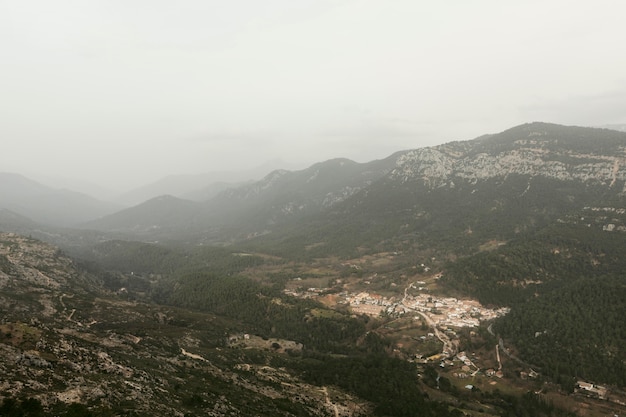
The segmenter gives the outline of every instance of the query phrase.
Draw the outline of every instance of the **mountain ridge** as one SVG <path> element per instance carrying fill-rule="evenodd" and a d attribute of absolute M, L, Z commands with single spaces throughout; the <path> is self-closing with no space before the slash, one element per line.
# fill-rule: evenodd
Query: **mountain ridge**
<path fill-rule="evenodd" d="M 257 182 L 221 192 L 209 201 L 196 202 L 165 195 L 83 225 L 87 229 L 57 230 L 55 237 L 71 241 L 82 264 L 91 268 L 91 281 L 73 281 L 82 274 L 63 274 L 62 260 L 59 287 L 46 279 L 60 253 L 46 246 L 39 257 L 21 257 L 14 236 L 0 235 L 0 293 L 11 310 L 10 327 L 1 327 L 0 347 L 9 359 L 20 356 L 16 382 L 8 392 L 17 394 L 34 379 L 27 366 L 40 366 L 70 375 L 55 394 L 87 404 L 124 406 L 124 398 L 132 398 L 136 408 L 149 414 L 151 400 L 169 414 L 174 407 L 188 411 L 213 408 L 215 416 L 261 408 L 269 415 L 332 415 L 360 403 L 362 415 L 411 415 L 445 396 L 439 411 L 424 415 L 566 415 L 550 409 L 552 399 L 569 403 L 566 408 L 574 411 L 593 394 L 583 392 L 589 384 L 608 384 L 597 392 L 616 396 L 615 403 L 598 402 L 598 409 L 621 410 L 624 381 L 624 258 L 621 253 L 626 241 L 626 132 L 531 122 L 476 139 L 398 152 L 384 159 L 362 164 L 338 157 L 298 171 L 276 170 Z M 510 310 L 504 317 L 494 318 L 474 309 L 462 314 L 455 307 L 466 298 Z M 44 335 L 36 355 L 12 333 Z M 1 286 L 29 267 L 23 290 Z M 24 231 L 30 222 L 11 211 L 1 210 L 0 221 L 20 221 Z M 456 319 L 468 317 L 481 324 L 471 330 Z M 24 327 L 19 323 L 43 311 L 40 321 Z M 177 402 L 174 406 L 157 401 L 161 392 Z M 178 385 L 183 382 L 196 390 L 186 396 Z M 522 410 L 534 401 L 544 412 Z M 313 399 L 301 395 L 312 390 L 324 392 Z M 96 382 L 101 370 L 109 372 L 103 384 Z M 101 397 L 96 387 L 113 392 L 110 397 Z M 450 328 L 434 325 L 456 318 Z M 72 298 L 70 282 L 81 287 Z M 502 393 L 511 389 L 517 399 Z"/>
<path fill-rule="evenodd" d="M 609 180 L 610 184 L 626 180 L 626 134 L 605 129 L 567 127 L 543 123 L 531 123 L 509 129 L 499 134 L 484 136 L 469 142 L 457 142 L 411 151 L 401 157 L 398 163 L 398 168 L 391 173 L 393 177 L 404 181 L 427 178 L 431 181 L 446 181 L 453 177 L 469 181 L 475 181 L 492 177 L 514 174 L 540 176 L 562 180 L 578 180 L 584 182 L 594 178 L 599 184 Z M 589 144 L 589 136 L 597 136 L 602 142 L 594 147 Z"/>
<path fill-rule="evenodd" d="M 202 233 L 213 236 L 236 233 L 239 239 L 249 236 L 265 235 L 280 226 L 340 211 L 350 214 L 351 207 L 358 207 L 361 200 L 380 205 L 385 203 L 400 210 L 415 210 L 414 206 L 425 203 L 424 193 L 446 189 L 469 193 L 466 198 L 470 198 L 476 185 L 488 192 L 502 186 L 503 182 L 514 184 L 522 196 L 534 187 L 541 186 L 533 191 L 540 192 L 546 181 L 555 181 L 570 188 L 575 195 L 584 195 L 583 190 L 573 192 L 578 187 L 596 187 L 607 195 L 621 196 L 626 192 L 626 133 L 602 129 L 571 127 L 545 123 L 531 123 L 512 128 L 498 134 L 486 135 L 472 140 L 398 152 L 384 159 L 363 163 L 338 158 L 318 163 L 299 171 L 276 170 L 255 183 L 225 190 L 209 200 L 191 208 L 188 214 L 196 229 L 196 240 Z M 159 226 L 172 232 L 182 220 L 175 215 L 169 223 L 165 217 Z M 87 226 L 98 229 L 98 222 L 93 222 Z M 387 195 L 394 189 L 399 190 L 393 197 Z M 150 219 L 150 213 L 144 213 L 143 218 Z M 189 235 L 189 230 L 180 233 Z M 127 224 L 115 229 L 123 229 Z"/>
<path fill-rule="evenodd" d="M 241 171 L 215 171 L 197 174 L 189 174 L 169 175 L 148 184 L 130 190 L 119 196 L 116 200 L 125 205 L 133 206 L 161 195 L 171 195 L 179 198 L 201 201 L 209 199 L 224 189 L 237 186 L 250 181 L 258 180 L 274 169 L 275 165 L 285 165 L 279 161 L 271 161 L 253 168 Z"/>
<path fill-rule="evenodd" d="M 98 200 L 85 194 L 69 190 L 52 188 L 18 174 L 12 173 L 0 173 L 0 207 L 10 210 L 38 222 L 58 226 L 74 226 L 87 220 L 103 216 L 119 210 L 121 206 L 111 203 Z"/>

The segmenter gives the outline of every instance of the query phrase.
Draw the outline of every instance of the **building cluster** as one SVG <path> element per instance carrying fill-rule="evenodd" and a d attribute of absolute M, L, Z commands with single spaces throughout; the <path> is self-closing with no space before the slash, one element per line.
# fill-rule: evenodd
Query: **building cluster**
<path fill-rule="evenodd" d="M 451 297 L 437 298 L 427 294 L 420 294 L 414 297 L 407 297 L 404 301 L 404 305 L 412 309 L 427 314 L 434 323 L 439 326 L 466 327 L 477 327 L 481 321 L 487 321 L 508 313 L 509 309 L 505 308 L 496 309 L 496 310 L 483 307 L 477 300 L 463 300 Z"/>
<path fill-rule="evenodd" d="M 414 296 L 407 296 L 401 300 L 394 297 L 385 297 L 378 294 L 366 292 L 353 293 L 342 292 L 337 295 L 338 303 L 349 305 L 352 311 L 357 314 L 364 314 L 372 316 L 378 316 L 382 313 L 387 313 L 393 315 L 402 315 L 410 311 L 417 311 L 428 316 L 434 324 L 443 328 L 448 327 L 478 327 L 481 321 L 487 321 L 506 314 L 509 310 L 508 308 L 490 309 L 483 306 L 476 300 L 464 300 L 451 297 L 436 297 L 425 293 Z M 328 289 L 314 288 L 309 288 L 304 291 L 285 291 L 290 295 L 303 298 L 315 298 L 320 296 Z"/>
<path fill-rule="evenodd" d="M 345 300 L 344 302 L 350 305 L 352 311 L 359 314 L 366 314 L 372 316 L 378 316 L 384 311 L 393 310 L 397 304 L 397 303 L 392 300 L 377 294 L 373 294 L 366 292 L 362 292 L 355 295 L 349 293 L 345 293 Z"/>

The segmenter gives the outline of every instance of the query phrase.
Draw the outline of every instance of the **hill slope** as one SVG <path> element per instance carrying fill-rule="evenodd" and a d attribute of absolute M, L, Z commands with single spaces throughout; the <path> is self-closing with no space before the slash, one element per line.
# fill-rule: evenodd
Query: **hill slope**
<path fill-rule="evenodd" d="M 240 321 L 231 316 L 247 312 L 258 303 L 279 327 L 286 318 L 302 335 L 315 336 L 320 344 L 364 335 L 363 320 L 324 310 L 320 304 L 291 300 L 286 305 L 260 296 L 267 291 L 250 281 L 226 277 L 218 278 L 202 274 L 182 282 L 184 286 L 200 285 L 192 294 L 203 296 L 202 287 L 209 288 L 213 295 L 200 303 L 204 312 L 138 302 L 106 292 L 99 285 L 99 279 L 77 269 L 74 263 L 55 248 L 38 241 L 3 232 L 0 236 L 0 300 L 5 307 L 0 329 L 0 370 L 5 377 L 0 395 L 0 414 L 5 415 L 107 416 L 116 415 L 151 416 L 158 415 L 263 416 L 402 415 L 449 416 L 459 416 L 453 405 L 427 401 L 421 391 L 414 365 L 385 355 L 362 352 L 354 345 L 350 356 L 327 355 L 322 351 L 312 351 L 296 341 L 274 337 L 256 336 L 254 332 L 274 331 L 255 327 L 255 319 Z M 328 360 L 335 362 L 330 374 L 326 364 Z M 363 378 L 360 384 L 349 383 L 355 378 Z M 215 314 L 224 311 L 230 320 Z M 326 329 L 334 330 L 334 334 L 321 334 Z M 294 311 L 306 317 L 294 316 Z"/>
<path fill-rule="evenodd" d="M 130 290 L 171 307 L 143 304 L 106 295 L 93 287 L 73 299 L 84 315 L 77 328 L 93 341 L 111 334 L 142 341 L 104 352 L 135 372 L 131 383 L 144 387 L 153 401 L 158 390 L 189 412 L 215 404 L 229 412 L 261 409 L 270 415 L 314 415 L 324 397 L 299 401 L 303 391 L 288 389 L 279 395 L 264 382 L 262 390 L 253 381 L 279 381 L 311 391 L 333 384 L 346 407 L 360 403 L 364 410 L 390 415 L 411 415 L 410 407 L 430 408 L 421 396 L 403 396 L 408 402 L 387 401 L 399 392 L 420 392 L 411 370 L 388 358 L 396 353 L 390 342 L 371 336 L 376 319 L 351 314 L 351 307 L 342 303 L 335 312 L 308 299 L 289 298 L 282 290 L 320 284 L 330 286 L 313 291 L 328 301 L 354 285 L 360 291 L 385 291 L 390 298 L 424 290 L 411 284 L 425 279 L 429 288 L 460 297 L 473 296 L 485 304 L 512 307 L 509 315 L 487 327 L 466 334 L 468 350 L 480 332 L 491 353 L 512 355 L 504 361 L 508 380 L 532 368 L 545 378 L 571 391 L 577 378 L 623 387 L 625 349 L 624 258 L 619 252 L 626 246 L 626 132 L 533 123 L 464 142 L 402 152 L 365 165 L 342 159 L 323 162 L 301 171 L 275 171 L 259 182 L 223 192 L 208 202 L 197 203 L 164 196 L 94 222 L 89 226 L 137 240 L 184 241 L 194 247 L 161 246 L 143 242 L 105 241 L 85 250 L 95 263 L 106 269 L 109 288 Z M 51 306 L 58 311 L 69 305 L 62 289 L 22 292 L 9 288 L 3 294 L 17 322 L 37 309 L 20 310 L 11 293 L 27 299 L 29 294 L 48 294 L 31 304 Z M 221 348 L 226 333 L 280 338 L 263 353 Z M 500 401 L 497 392 L 460 395 L 465 400 L 498 405 L 490 412 L 503 413 L 510 401 Z M 188 398 L 173 388 L 177 383 L 172 375 L 189 381 L 198 395 Z M 441 389 L 436 368 L 424 365 L 423 381 Z M 305 344 L 302 351 L 278 352 L 283 345 Z M 14 273 L 13 259 L 5 258 L 6 275 Z M 168 372 L 151 369 L 156 362 L 169 364 Z M 420 343 L 418 338 L 402 335 L 401 343 Z M 399 370 L 377 380 L 384 370 L 375 366 Z M 211 381 L 212 390 L 202 392 L 202 379 Z M 332 372 L 325 370 L 324 360 L 333 362 Z M 192 359 L 202 361 L 201 370 L 196 371 Z M 143 368 L 152 377 L 136 378 Z M 539 390 L 543 380 L 527 385 Z M 229 243 L 217 246 L 197 244 L 208 242 Z M 234 397 L 223 394 L 236 386 Z M 436 275 L 426 275 L 427 268 L 433 268 Z M 443 408 L 454 413 L 449 401 Z M 164 314 L 171 320 L 154 320 Z M 98 241 L 106 234 L 94 233 Z M 56 319 L 69 322 L 68 315 Z M 159 412 L 170 412 L 167 404 Z M 89 357 L 91 367 L 98 359 Z"/>
<path fill-rule="evenodd" d="M 164 195 L 147 201 L 138 205 L 83 224 L 82 227 L 117 233 L 140 236 L 174 233 L 178 230 L 186 230 L 193 229 L 195 217 L 200 213 L 200 204 L 168 195 Z"/>
<path fill-rule="evenodd" d="M 273 228 L 274 234 L 259 239 L 259 245 L 278 245 L 277 250 L 305 253 L 306 248 L 316 244 L 318 255 L 337 251 L 348 254 L 357 246 L 385 250 L 396 250 L 414 246 L 431 247 L 453 253 L 470 253 L 486 242 L 492 240 L 507 240 L 526 233 L 538 230 L 586 207 L 607 205 L 616 208 L 624 201 L 626 181 L 626 134 L 602 129 L 581 128 L 535 123 L 517 127 L 501 133 L 465 142 L 457 142 L 400 153 L 395 156 L 395 167 L 387 174 L 338 204 L 289 226 Z"/>
<path fill-rule="evenodd" d="M 393 169 L 394 157 L 383 160 L 362 164 L 343 159 L 332 160 L 317 164 L 307 169 L 293 172 L 282 170 L 275 171 L 255 183 L 225 190 L 210 200 L 202 203 L 187 202 L 173 197 L 156 198 L 127 210 L 85 224 L 82 226 L 108 232 L 129 231 L 141 231 L 146 236 L 163 239 L 189 239 L 204 240 L 215 235 L 217 240 L 229 240 L 253 233 L 261 233 L 269 227 L 325 210 L 350 197 Z"/>
<path fill-rule="evenodd" d="M 19 413 L 39 408 L 40 415 L 178 415 L 181 411 L 215 416 L 238 415 L 317 415 L 327 408 L 323 393 L 283 371 L 255 364 L 254 353 L 241 350 L 236 355 L 224 350 L 226 332 L 237 328 L 239 324 L 208 314 L 155 306 L 121 299 L 106 293 L 98 285 L 98 279 L 81 271 L 55 248 L 38 241 L 13 234 L 0 234 L 0 300 L 5 307 L 0 332 L 0 369 L 5 378 L 0 396 L 0 413 L 8 415 L 30 415 Z M 337 406 L 344 407 L 354 404 L 367 408 L 367 404 L 338 392 Z M 285 382 L 288 390 L 276 386 L 277 379 Z"/>
<path fill-rule="evenodd" d="M 67 190 L 59 190 L 48 187 L 17 174 L 7 173 L 0 173 L 0 208 L 4 208 L 41 223 L 57 226 L 73 226 L 81 223 L 119 210 L 121 206 L 100 201 L 84 194 Z"/>
<path fill-rule="evenodd" d="M 626 134 L 611 130 L 560 126 L 543 123 L 532 123 L 473 140 L 397 153 L 383 160 L 362 164 L 340 159 L 323 162 L 301 171 L 275 171 L 256 183 L 223 191 L 207 202 L 176 211 L 168 209 L 172 202 L 164 198 L 133 209 L 136 217 L 146 221 L 141 226 L 146 232 L 148 219 L 154 227 L 154 236 L 165 237 L 161 230 L 167 230 L 170 236 L 208 242 L 240 240 L 255 236 L 273 234 L 282 236 L 290 234 L 306 235 L 302 245 L 308 245 L 320 226 L 330 233 L 324 233 L 330 240 L 340 230 L 352 236 L 373 234 L 372 239 L 384 240 L 401 235 L 437 240 L 433 233 L 458 242 L 458 246 L 471 245 L 488 238 L 507 239 L 525 230 L 554 221 L 563 214 L 600 200 L 620 199 L 626 188 Z M 128 229 L 132 226 L 120 214 L 87 225 L 105 231 Z"/>

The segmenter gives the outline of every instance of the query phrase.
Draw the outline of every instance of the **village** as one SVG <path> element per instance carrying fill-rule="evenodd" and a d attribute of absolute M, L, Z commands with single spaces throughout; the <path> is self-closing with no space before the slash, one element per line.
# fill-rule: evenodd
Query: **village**
<path fill-rule="evenodd" d="M 430 293 L 425 281 L 415 281 L 407 285 L 404 289 L 402 297 L 395 295 L 387 297 L 374 292 L 363 291 L 357 292 L 342 291 L 329 296 L 327 288 L 310 288 L 298 291 L 292 290 L 286 290 L 287 294 L 298 297 L 309 298 L 328 302 L 330 297 L 337 306 L 348 306 L 352 313 L 377 317 L 385 316 L 391 318 L 398 318 L 414 316 L 415 320 L 419 320 L 431 330 L 419 339 L 425 342 L 428 338 L 437 339 L 442 343 L 439 353 L 424 356 L 416 352 L 414 360 L 422 362 L 441 362 L 444 366 L 451 359 L 461 356 L 460 360 L 467 366 L 474 367 L 478 371 L 477 367 L 466 358 L 463 352 L 458 352 L 458 339 L 457 332 L 459 328 L 471 328 L 478 327 L 482 321 L 489 321 L 510 312 L 508 308 L 490 309 L 483 306 L 476 300 L 440 296 Z"/>
<path fill-rule="evenodd" d="M 356 293 L 352 293 L 345 291 L 337 294 L 336 304 L 347 304 L 355 314 L 364 314 L 375 317 L 385 314 L 392 316 L 401 316 L 411 311 L 419 312 L 428 317 L 428 321 L 439 327 L 478 327 L 481 321 L 488 321 L 508 313 L 509 308 L 490 309 L 483 306 L 476 300 L 464 299 L 459 299 L 452 297 L 439 297 L 425 292 L 425 282 L 418 281 L 410 284 L 405 290 L 404 295 L 401 299 L 395 296 L 387 297 L 371 292 L 364 291 Z M 298 297 L 318 299 L 329 290 L 325 288 L 309 288 L 305 291 L 286 291 L 287 294 Z M 407 291 L 411 289 L 421 291 L 416 295 L 409 295 Z"/>

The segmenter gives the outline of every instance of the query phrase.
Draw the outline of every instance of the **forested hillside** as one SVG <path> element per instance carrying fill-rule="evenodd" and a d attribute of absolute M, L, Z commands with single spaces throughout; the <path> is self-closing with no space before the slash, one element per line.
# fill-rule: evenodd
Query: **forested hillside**
<path fill-rule="evenodd" d="M 364 165 L 337 158 L 297 172 L 277 171 L 260 181 L 226 191 L 206 202 L 193 202 L 165 196 L 88 224 L 96 230 L 50 228 L 4 210 L 1 224 L 58 243 L 77 260 L 71 276 L 87 277 L 74 290 L 71 284 L 51 288 L 49 261 L 20 257 L 13 234 L 0 243 L 0 288 L 9 310 L 0 329 L 0 345 L 9 358 L 30 354 L 24 364 L 50 362 L 43 375 L 65 372 L 72 377 L 95 366 L 108 366 L 108 355 L 133 375 L 132 385 L 106 377 L 104 384 L 118 395 L 131 388 L 155 395 L 156 386 L 190 416 L 221 407 L 218 416 L 234 411 L 261 415 L 498 416 L 560 416 L 583 405 L 595 417 L 618 412 L 626 385 L 626 280 L 626 133 L 534 123 L 468 141 L 403 152 Z M 106 416 L 106 410 L 152 410 L 147 399 L 134 408 L 116 397 L 107 401 L 84 394 L 77 401 Z M 31 395 L 48 396 L 15 386 L 0 407 L 19 414 Z M 86 373 L 90 391 L 98 383 L 98 372 Z M 57 390 L 87 389 L 77 380 Z M 44 380 L 16 373 L 21 384 Z M 70 413 L 67 402 L 45 410 Z M 190 395 L 181 394 L 181 380 L 194 387 Z M 72 353 L 73 366 L 61 361 L 64 350 Z M 92 355 L 84 343 L 97 344 L 100 356 Z M 25 369 L 9 361 L 2 370 Z M 34 342 L 13 335 L 34 334 Z M 158 402 L 161 411 L 171 406 Z M 593 384 L 603 384 L 599 394 Z"/>
<path fill-rule="evenodd" d="M 622 275 L 599 275 L 586 278 L 580 278 L 560 286 L 556 289 L 538 297 L 530 299 L 525 303 L 513 309 L 510 314 L 499 321 L 495 327 L 498 332 L 519 351 L 519 356 L 568 389 L 573 390 L 576 378 L 619 386 L 626 386 L 626 366 L 624 362 L 626 355 L 626 324 L 624 320 L 626 292 L 626 278 Z"/>
<path fill-rule="evenodd" d="M 485 303 L 512 306 L 510 314 L 499 320 L 495 327 L 503 337 L 519 350 L 519 356 L 555 379 L 571 386 L 575 377 L 624 385 L 626 346 L 626 323 L 619 318 L 626 314 L 626 259 L 623 255 L 623 249 L 626 245 L 626 235 L 580 224 L 557 224 L 531 236 L 512 241 L 496 250 L 477 254 L 449 265 L 441 281 L 451 289 L 472 295 Z"/>

